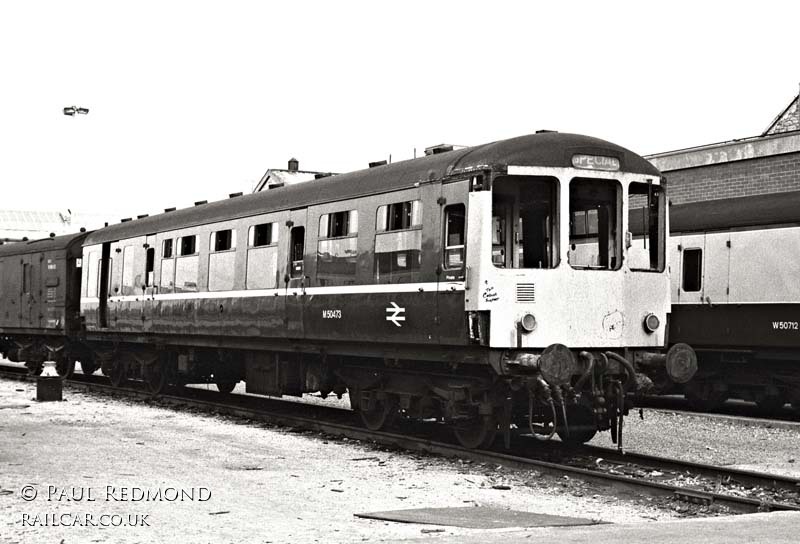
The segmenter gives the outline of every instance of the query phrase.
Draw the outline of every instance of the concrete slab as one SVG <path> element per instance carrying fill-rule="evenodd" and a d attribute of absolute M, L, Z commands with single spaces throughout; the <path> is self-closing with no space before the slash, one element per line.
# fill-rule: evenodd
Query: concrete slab
<path fill-rule="evenodd" d="M 771 513 L 631 524 L 606 524 L 587 527 L 556 527 L 527 529 L 522 531 L 495 530 L 478 533 L 436 537 L 435 544 L 506 544 L 540 542 L 557 542 L 561 544 L 609 544 L 632 543 L 663 544 L 742 544 L 746 543 L 761 544 L 797 544 L 800 540 L 800 511 Z M 392 541 L 398 543 L 430 542 L 430 538 Z"/>
<path fill-rule="evenodd" d="M 355 514 L 356 517 L 406 523 L 413 523 L 481 529 L 490 529 L 518 527 L 545 527 L 590 525 L 601 523 L 599 520 L 543 514 L 532 512 L 486 507 L 450 507 L 448 508 L 431 508 L 409 509 Z"/>

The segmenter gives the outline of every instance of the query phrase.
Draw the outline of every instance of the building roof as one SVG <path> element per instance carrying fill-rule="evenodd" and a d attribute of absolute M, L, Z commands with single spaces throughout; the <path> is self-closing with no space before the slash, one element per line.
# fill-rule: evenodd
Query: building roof
<path fill-rule="evenodd" d="M 792 99 L 786 107 L 772 122 L 762 134 L 763 136 L 800 130 L 800 94 Z"/>
<path fill-rule="evenodd" d="M 344 174 L 327 177 L 308 183 L 300 183 L 210 203 L 114 225 L 96 231 L 86 239 L 86 245 L 112 241 L 220 221 L 344 200 L 408 188 L 461 173 L 480 171 L 496 165 L 571 167 L 573 154 L 591 154 L 617 157 L 621 170 L 657 177 L 661 173 L 643 158 L 620 146 L 595 138 L 579 135 L 549 132 L 524 136 L 449 152 L 436 154 Z"/>
<path fill-rule="evenodd" d="M 284 186 L 314 180 L 316 176 L 323 174 L 319 172 L 307 171 L 297 171 L 285 169 L 269 169 L 254 187 L 253 192 L 259 192 L 266 188 Z"/>

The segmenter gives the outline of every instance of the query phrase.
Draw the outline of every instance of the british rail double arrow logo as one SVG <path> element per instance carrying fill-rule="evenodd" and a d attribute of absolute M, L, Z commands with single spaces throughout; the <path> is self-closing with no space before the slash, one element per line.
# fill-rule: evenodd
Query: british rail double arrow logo
<path fill-rule="evenodd" d="M 393 300 L 391 303 L 392 306 L 385 309 L 387 314 L 386 320 L 394 323 L 398 327 L 402 326 L 400 322 L 406 320 L 405 315 L 404 317 L 405 309 L 406 308 L 398 306 Z"/>

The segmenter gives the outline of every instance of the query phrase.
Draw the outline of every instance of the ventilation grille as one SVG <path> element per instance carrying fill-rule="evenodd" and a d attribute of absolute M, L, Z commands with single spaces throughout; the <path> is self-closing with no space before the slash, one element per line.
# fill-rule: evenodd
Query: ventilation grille
<path fill-rule="evenodd" d="M 535 302 L 535 285 L 532 283 L 526 283 L 522 284 L 517 284 L 516 289 L 516 302 Z"/>

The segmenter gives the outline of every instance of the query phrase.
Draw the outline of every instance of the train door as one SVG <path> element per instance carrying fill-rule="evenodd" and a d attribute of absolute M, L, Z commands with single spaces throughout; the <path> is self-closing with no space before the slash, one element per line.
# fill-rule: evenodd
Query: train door
<path fill-rule="evenodd" d="M 677 291 L 679 303 L 694 304 L 703 303 L 704 272 L 705 235 L 699 234 L 697 235 L 688 235 L 680 237 L 678 249 L 679 263 L 677 261 L 679 282 Z"/>
<path fill-rule="evenodd" d="M 703 266 L 705 270 L 703 274 L 703 299 L 705 303 L 712 305 L 718 303 L 728 303 L 729 295 L 730 255 L 730 233 L 724 232 L 722 233 L 709 233 L 705 235 L 704 247 Z"/>
<path fill-rule="evenodd" d="M 306 274 L 306 242 L 307 208 L 292 210 L 286 224 L 288 228 L 288 235 L 284 243 L 288 244 L 287 251 L 287 272 L 284 277 L 285 289 L 285 319 L 287 336 L 291 338 L 304 338 L 303 316 L 306 299 L 305 289 L 308 285 L 309 278 Z"/>
<path fill-rule="evenodd" d="M 153 325 L 155 307 L 156 303 L 154 299 L 154 295 L 157 290 L 156 286 L 155 269 L 157 242 L 155 234 L 150 234 L 146 236 L 144 247 L 145 249 L 144 272 L 142 286 L 143 303 L 142 304 L 142 325 L 144 330 L 150 330 Z"/>
<path fill-rule="evenodd" d="M 20 295 L 20 326 L 37 328 L 40 327 L 41 315 L 41 279 L 40 254 L 31 254 L 29 255 L 23 255 L 21 261 L 22 287 Z"/>
<path fill-rule="evenodd" d="M 99 288 L 98 293 L 99 297 L 98 324 L 100 328 L 108 328 L 108 308 L 109 290 L 112 260 L 111 259 L 111 244 L 107 242 L 102 245 L 100 265 L 99 284 Z"/>
<path fill-rule="evenodd" d="M 465 336 L 464 290 L 459 287 L 465 282 L 467 241 L 466 200 L 468 192 L 467 181 L 466 181 L 442 185 L 439 203 L 438 223 L 437 227 L 440 234 L 437 241 L 439 260 L 436 265 L 437 285 L 436 318 L 435 322 L 438 335 L 437 342 L 450 344 L 463 342 Z"/>

